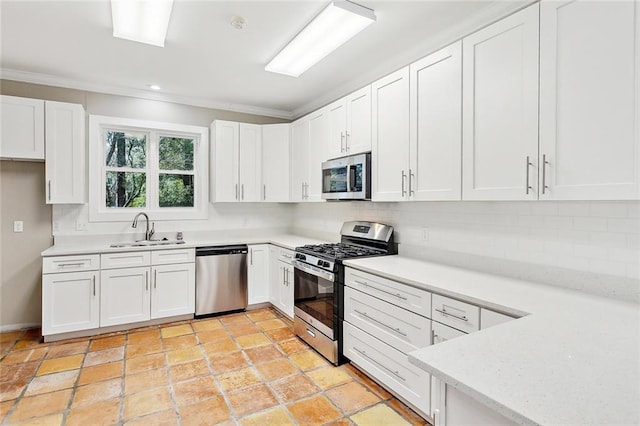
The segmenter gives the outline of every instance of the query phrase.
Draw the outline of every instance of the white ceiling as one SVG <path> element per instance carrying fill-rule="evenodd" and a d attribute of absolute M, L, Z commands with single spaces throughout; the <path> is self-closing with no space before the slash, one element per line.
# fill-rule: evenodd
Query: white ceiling
<path fill-rule="evenodd" d="M 374 10 L 378 21 L 296 79 L 264 71 L 265 64 L 327 4 L 329 0 L 249 1 L 175 1 L 164 49 L 112 37 L 110 0 L 60 1 L 0 0 L 0 63 L 2 78 L 103 92 L 169 100 L 189 104 L 290 118 L 297 117 L 344 95 L 526 4 L 532 0 L 502 1 L 475 0 L 467 1 L 388 1 L 364 0 L 356 2 Z M 245 30 L 236 30 L 230 25 L 231 17 L 240 15 L 247 20 Z M 155 92 L 148 89 L 148 84 L 159 84 L 163 91 Z"/>

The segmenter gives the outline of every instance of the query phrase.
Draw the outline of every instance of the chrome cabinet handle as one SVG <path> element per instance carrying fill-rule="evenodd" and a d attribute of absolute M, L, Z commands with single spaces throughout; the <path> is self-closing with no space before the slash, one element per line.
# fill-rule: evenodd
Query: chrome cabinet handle
<path fill-rule="evenodd" d="M 301 182 L 301 199 L 304 199 L 304 182 Z"/>
<path fill-rule="evenodd" d="M 154 270 L 154 279 L 153 277 L 154 282 L 153 285 L 155 290 L 157 287 L 157 270 Z"/>
<path fill-rule="evenodd" d="M 147 291 L 149 290 L 149 272 L 147 271 L 145 271 L 145 284 L 146 282 L 145 286 Z"/>
<path fill-rule="evenodd" d="M 546 167 L 549 163 L 546 159 L 546 154 L 543 154 L 542 165 L 542 194 L 545 194 L 547 189 L 549 189 L 546 183 Z"/>
<path fill-rule="evenodd" d="M 235 184 L 235 199 L 238 200 L 238 184 Z"/>
<path fill-rule="evenodd" d="M 346 131 L 345 147 L 345 151 L 348 152 L 349 152 L 349 139 L 351 135 L 350 135 L 348 131 Z"/>
<path fill-rule="evenodd" d="M 528 195 L 530 190 L 534 189 L 532 188 L 530 184 L 529 169 L 532 164 L 530 161 L 530 157 L 528 156 L 526 156 L 526 194 Z"/>
<path fill-rule="evenodd" d="M 266 184 L 264 184 L 263 187 L 263 200 L 266 200 Z"/>
<path fill-rule="evenodd" d="M 378 320 L 377 319 L 370 316 L 365 312 L 362 312 L 358 310 L 354 309 L 355 312 L 368 319 L 389 329 L 407 338 L 407 334 L 403 332 L 398 328 L 395 328 Z"/>
<path fill-rule="evenodd" d="M 70 267 L 82 266 L 85 264 L 82 262 L 78 262 L 80 263 L 63 263 L 58 265 L 59 268 Z"/>
<path fill-rule="evenodd" d="M 412 181 L 415 176 L 411 169 L 409 169 L 409 196 L 411 197 L 415 192 L 412 188 L 413 184 Z"/>
<path fill-rule="evenodd" d="M 51 180 L 48 180 L 48 199 L 50 202 L 51 198 Z"/>
<path fill-rule="evenodd" d="M 380 367 L 389 372 L 403 381 L 407 381 L 406 380 L 403 376 L 401 376 L 397 370 L 395 371 L 387 367 L 378 361 L 369 356 L 365 351 L 359 349 L 354 347 L 354 350 L 359 353 L 364 357 L 371 361 Z"/>
<path fill-rule="evenodd" d="M 467 317 L 465 316 L 460 316 L 447 312 L 443 306 L 443 308 L 442 310 L 438 309 L 434 309 L 438 312 L 446 316 L 447 316 L 459 319 L 467 322 L 469 321 Z"/>
<path fill-rule="evenodd" d="M 401 187 L 402 187 L 401 191 L 401 195 L 403 198 L 406 194 L 405 187 L 405 181 L 406 175 L 404 170 L 402 170 L 401 173 Z"/>
<path fill-rule="evenodd" d="M 96 296 L 96 280 L 95 273 L 92 277 L 93 296 Z"/>
<path fill-rule="evenodd" d="M 398 298 L 402 300 L 408 300 L 407 298 L 403 296 L 399 293 L 393 293 L 379 288 L 375 286 L 373 286 L 365 282 L 357 281 L 359 280 L 354 280 L 355 283 L 368 287 L 381 292 Z"/>
<path fill-rule="evenodd" d="M 244 184 L 241 184 L 241 200 L 244 200 Z"/>
<path fill-rule="evenodd" d="M 344 132 L 341 132 L 341 152 L 345 152 L 346 149 L 344 148 L 345 142 L 345 137 Z"/>

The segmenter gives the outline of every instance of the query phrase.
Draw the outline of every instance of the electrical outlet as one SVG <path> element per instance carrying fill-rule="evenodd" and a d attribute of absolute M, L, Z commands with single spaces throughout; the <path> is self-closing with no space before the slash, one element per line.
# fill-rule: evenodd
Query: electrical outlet
<path fill-rule="evenodd" d="M 87 231 L 87 224 L 86 222 L 78 221 L 76 223 L 76 230 L 79 231 Z"/>
<path fill-rule="evenodd" d="M 19 233 L 23 232 L 23 221 L 14 221 L 13 224 L 13 229 L 14 233 Z"/>

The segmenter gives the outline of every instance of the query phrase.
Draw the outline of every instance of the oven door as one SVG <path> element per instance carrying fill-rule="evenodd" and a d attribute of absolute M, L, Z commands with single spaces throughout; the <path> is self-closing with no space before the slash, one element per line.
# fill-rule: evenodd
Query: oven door
<path fill-rule="evenodd" d="M 294 311 L 296 316 L 315 327 L 319 331 L 332 340 L 336 340 L 334 330 L 337 312 L 336 307 L 336 284 L 334 274 L 306 263 L 295 260 L 293 261 L 294 271 Z"/>

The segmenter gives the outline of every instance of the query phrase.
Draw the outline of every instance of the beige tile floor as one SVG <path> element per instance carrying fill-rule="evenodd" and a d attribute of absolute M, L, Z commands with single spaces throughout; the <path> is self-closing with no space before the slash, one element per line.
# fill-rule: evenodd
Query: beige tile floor
<path fill-rule="evenodd" d="M 291 323 L 275 310 L 266 308 L 243 313 L 182 322 L 48 344 L 40 343 L 40 329 L 25 330 L 0 334 L 0 420 L 2 424 L 75 425 L 247 425 L 422 425 L 426 422 L 351 365 L 334 367 L 307 346 L 292 333 Z"/>

